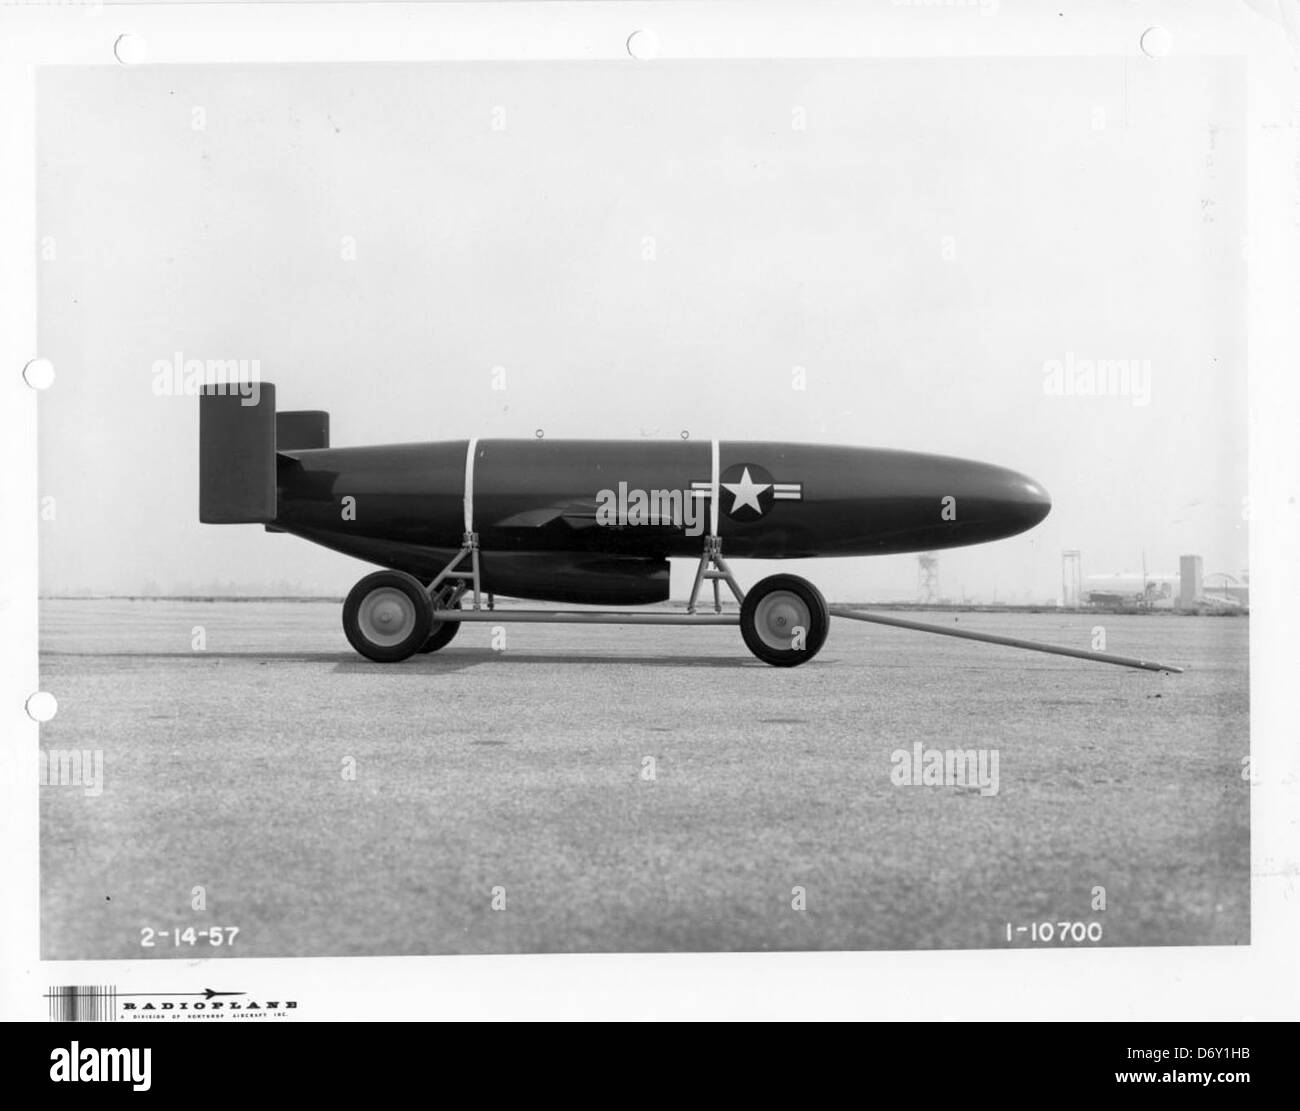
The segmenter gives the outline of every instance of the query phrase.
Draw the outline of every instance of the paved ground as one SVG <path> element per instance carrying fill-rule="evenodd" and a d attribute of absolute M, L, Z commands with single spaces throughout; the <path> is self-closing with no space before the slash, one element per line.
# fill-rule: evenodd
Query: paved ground
<path fill-rule="evenodd" d="M 103 750 L 105 774 L 98 798 L 70 785 L 42 787 L 43 956 L 54 959 L 200 955 L 169 933 L 142 949 L 142 929 L 239 927 L 236 943 L 201 955 L 277 956 L 470 952 L 996 947 L 1030 942 L 1015 926 L 1060 921 L 1101 924 L 1103 945 L 1241 944 L 1249 940 L 1249 788 L 1240 775 L 1249 740 L 1246 619 L 965 613 L 955 617 L 969 627 L 1088 647 L 1093 624 L 1105 624 L 1109 650 L 1189 665 L 1184 676 L 1152 674 L 840 621 L 819 658 L 801 669 L 770 669 L 749 657 L 736 630 L 508 625 L 505 650 L 493 651 L 490 626 L 468 627 L 446 651 L 399 665 L 371 665 L 349 650 L 333 604 L 45 601 L 42 611 L 42 683 L 60 698 L 59 716 L 42 730 L 42 748 Z M 957 786 L 895 786 L 892 753 L 923 747 L 997 750 L 998 794 Z M 194 886 L 206 888 L 206 912 L 190 909 Z M 1092 909 L 1094 887 L 1105 887 L 1105 911 Z M 203 626 L 207 648 L 193 651 L 194 626 Z"/>

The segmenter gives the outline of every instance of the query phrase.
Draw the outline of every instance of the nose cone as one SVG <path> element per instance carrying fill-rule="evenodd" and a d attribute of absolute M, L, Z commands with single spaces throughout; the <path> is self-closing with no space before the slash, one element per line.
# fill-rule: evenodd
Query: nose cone
<path fill-rule="evenodd" d="M 1051 508 L 1051 498 L 1042 485 L 1026 475 L 1007 471 L 1007 477 L 1001 485 L 1002 489 L 998 496 L 1000 513 L 1012 527 L 1012 534 L 1030 529 L 1046 518 Z"/>
<path fill-rule="evenodd" d="M 1033 528 L 1045 518 L 1051 509 L 1051 500 L 1043 486 L 1029 476 L 1000 466 L 979 463 L 961 462 L 952 464 L 948 478 L 954 488 L 961 491 L 956 498 L 952 524 L 959 527 L 961 534 L 952 538 L 956 544 L 979 543 L 1011 537 Z"/>

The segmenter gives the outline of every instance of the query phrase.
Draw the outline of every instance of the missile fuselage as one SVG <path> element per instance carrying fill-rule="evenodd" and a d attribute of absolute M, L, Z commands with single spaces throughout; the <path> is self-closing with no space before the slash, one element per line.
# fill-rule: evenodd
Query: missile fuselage
<path fill-rule="evenodd" d="M 509 596 L 553 601 L 634 604 L 661 601 L 668 596 L 668 557 L 700 557 L 705 535 L 717 535 L 728 558 L 786 559 L 893 554 L 946 549 L 1002 539 L 1030 529 L 1048 514 L 1051 499 L 1033 479 L 1003 467 L 944 456 L 880 449 L 765 441 L 486 440 L 279 451 L 276 462 L 275 516 L 268 526 L 362 559 L 429 579 L 460 549 L 468 525 L 478 537 L 484 589 Z"/>

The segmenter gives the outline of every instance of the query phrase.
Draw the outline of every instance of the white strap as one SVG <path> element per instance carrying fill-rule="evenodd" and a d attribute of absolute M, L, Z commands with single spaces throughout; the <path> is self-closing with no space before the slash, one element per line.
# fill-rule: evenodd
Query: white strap
<path fill-rule="evenodd" d="M 712 439 L 711 444 L 711 472 L 710 521 L 710 535 L 716 537 L 718 533 L 720 488 L 719 483 L 720 477 L 719 462 L 720 456 L 718 439 Z"/>
<path fill-rule="evenodd" d="M 469 533 L 474 532 L 473 525 L 474 463 L 476 454 L 477 438 L 471 438 L 468 442 L 465 470 L 463 503 L 464 525 L 464 532 Z"/>

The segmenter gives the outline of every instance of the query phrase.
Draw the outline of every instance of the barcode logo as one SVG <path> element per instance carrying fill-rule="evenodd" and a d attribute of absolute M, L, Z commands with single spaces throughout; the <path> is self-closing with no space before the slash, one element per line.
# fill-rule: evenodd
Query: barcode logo
<path fill-rule="evenodd" d="M 89 1022 L 116 1021 L 117 993 L 115 986 L 51 986 L 47 995 L 49 1001 L 50 1021 L 59 1022 Z"/>

